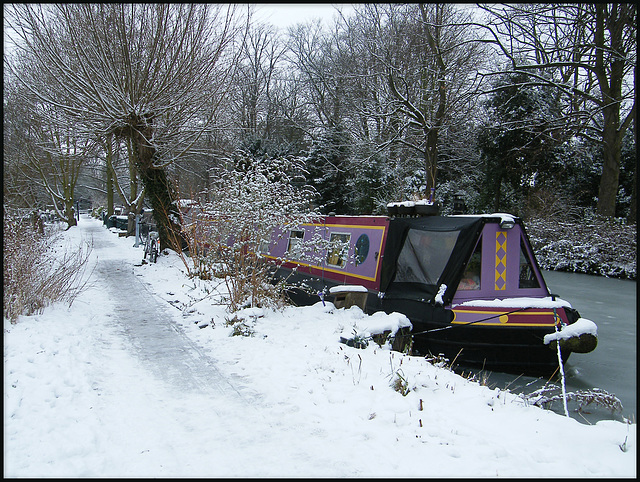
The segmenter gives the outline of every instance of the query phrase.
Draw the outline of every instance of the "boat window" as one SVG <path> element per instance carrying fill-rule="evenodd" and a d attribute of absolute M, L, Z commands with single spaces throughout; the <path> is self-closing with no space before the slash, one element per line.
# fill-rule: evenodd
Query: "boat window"
<path fill-rule="evenodd" d="M 481 237 L 470 259 L 459 283 L 458 290 L 480 290 L 481 261 L 482 255 L 482 239 Z"/>
<path fill-rule="evenodd" d="M 304 230 L 291 230 L 290 233 L 287 248 L 287 252 L 291 254 L 294 257 L 301 257 L 303 253 L 302 252 L 302 244 L 304 236 Z"/>
<path fill-rule="evenodd" d="M 346 264 L 349 247 L 349 243 L 351 235 L 347 233 L 331 233 L 330 240 L 326 262 L 329 265 L 343 268 Z"/>
<path fill-rule="evenodd" d="M 355 246 L 355 262 L 356 266 L 363 263 L 366 259 L 368 255 L 370 244 L 369 237 L 365 234 L 361 234 L 357 240 Z"/>
<path fill-rule="evenodd" d="M 261 254 L 267 254 L 269 253 L 270 239 L 263 239 L 259 241 L 258 253 Z"/>
<path fill-rule="evenodd" d="M 529 256 L 523 239 L 521 237 L 520 252 L 520 259 L 519 282 L 519 288 L 539 288 L 540 286 L 532 266 L 531 260 Z"/>
<path fill-rule="evenodd" d="M 410 229 L 403 247 L 398 258 L 395 282 L 414 282 L 433 285 L 437 283 L 449 259 L 458 237 L 459 231 L 437 232 L 423 231 Z"/>

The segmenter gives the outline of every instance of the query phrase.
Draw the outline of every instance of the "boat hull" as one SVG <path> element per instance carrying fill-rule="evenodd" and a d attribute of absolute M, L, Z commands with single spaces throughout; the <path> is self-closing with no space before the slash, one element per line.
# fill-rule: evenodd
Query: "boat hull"
<path fill-rule="evenodd" d="M 413 353 L 419 355 L 442 355 L 455 365 L 519 374 L 524 373 L 531 375 L 552 375 L 559 367 L 556 345 L 544 344 L 544 336 L 555 332 L 557 327 L 575 322 L 580 317 L 576 311 L 565 307 L 555 308 L 527 307 L 487 306 L 467 304 L 451 308 L 410 300 L 383 300 L 378 305 L 386 312 L 401 311 L 406 314 L 412 323 Z M 567 361 L 571 351 L 561 349 L 562 361 Z"/>
<path fill-rule="evenodd" d="M 369 315 L 378 311 L 405 313 L 414 327 L 408 335 L 413 339 L 412 354 L 421 356 L 442 355 L 455 365 L 509 373 L 548 376 L 552 375 L 558 368 L 558 357 L 555 345 L 544 345 L 544 336 L 555 331 L 552 309 L 535 309 L 523 310 L 519 308 L 494 310 L 471 306 L 464 309 L 452 310 L 412 300 L 381 300 L 376 293 L 369 293 L 364 309 Z M 328 294 L 322 298 L 318 294 L 330 283 L 298 274 L 298 279 L 307 285 L 303 288 L 291 288 L 288 293 L 291 301 L 298 306 L 310 305 L 324 300 L 333 302 L 335 298 Z M 565 323 L 570 323 L 577 317 L 573 314 L 567 315 L 563 309 L 557 309 L 557 316 Z M 567 350 L 561 350 L 563 363 L 567 361 L 571 352 Z M 481 322 L 473 321 L 487 318 Z"/>
<path fill-rule="evenodd" d="M 543 336 L 551 331 L 538 328 L 520 328 L 467 327 L 463 330 L 450 329 L 452 330 L 430 331 L 441 328 L 434 324 L 424 323 L 413 323 L 413 333 L 422 333 L 413 335 L 413 350 L 415 355 L 442 355 L 455 365 L 519 374 L 550 376 L 558 369 L 558 353 L 549 346 L 542 343 Z M 562 352 L 563 363 L 569 359 L 570 351 Z"/>

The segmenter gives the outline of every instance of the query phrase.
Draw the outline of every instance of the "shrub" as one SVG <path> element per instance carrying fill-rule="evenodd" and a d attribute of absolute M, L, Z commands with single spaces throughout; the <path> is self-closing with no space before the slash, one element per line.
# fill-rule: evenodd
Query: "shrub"
<path fill-rule="evenodd" d="M 100 206 L 93 208 L 91 211 L 91 216 L 97 219 L 102 219 L 103 213 L 104 211 L 105 213 L 106 209 L 104 206 Z"/>
<path fill-rule="evenodd" d="M 182 219 L 183 235 L 187 241 L 191 262 L 190 275 L 206 279 L 214 277 L 225 280 L 229 294 L 228 303 L 232 312 L 248 306 L 255 307 L 277 306 L 281 304 L 285 287 L 284 283 L 273 281 L 274 261 L 265 259 L 272 236 L 277 232 L 287 233 L 288 226 L 297 226 L 318 217 L 310 209 L 314 192 L 307 188 L 298 188 L 294 186 L 295 159 L 254 159 L 245 154 L 240 154 L 240 159 L 235 160 L 237 168 L 215 172 L 216 184 L 206 195 L 211 202 L 202 204 L 197 213 L 188 220 Z"/>
<path fill-rule="evenodd" d="M 636 225 L 626 225 L 614 219 L 594 216 L 586 216 L 581 219 L 536 218 L 527 221 L 527 229 L 535 255 L 541 268 L 550 270 L 565 271 L 620 278 L 636 279 L 637 250 Z"/>
<path fill-rule="evenodd" d="M 392 380 L 391 387 L 394 390 L 399 393 L 403 396 L 407 396 L 411 391 L 411 389 L 408 382 L 401 372 L 401 370 L 396 371 Z"/>
<path fill-rule="evenodd" d="M 65 302 L 71 305 L 77 296 L 86 286 L 85 276 L 92 247 L 87 242 L 78 248 L 68 249 L 62 253 L 56 250 L 54 245 L 59 241 L 59 234 L 49 228 L 40 233 L 29 220 L 10 214 L 5 206 L 3 220 L 3 237 L 4 263 L 3 268 L 4 300 L 3 313 L 4 317 L 15 323 L 20 315 L 29 315 L 40 313 L 45 307 L 54 302 Z"/>
<path fill-rule="evenodd" d="M 580 390 L 574 392 L 570 392 L 566 394 L 566 400 L 576 402 L 577 406 L 576 410 L 579 412 L 584 411 L 585 407 L 594 406 L 599 406 L 611 410 L 611 413 L 621 412 L 623 408 L 619 399 L 614 395 L 602 389 L 596 388 Z M 563 396 L 556 385 L 551 384 L 526 395 L 522 395 L 523 398 L 537 406 L 544 408 L 549 408 L 553 402 L 562 400 Z"/>

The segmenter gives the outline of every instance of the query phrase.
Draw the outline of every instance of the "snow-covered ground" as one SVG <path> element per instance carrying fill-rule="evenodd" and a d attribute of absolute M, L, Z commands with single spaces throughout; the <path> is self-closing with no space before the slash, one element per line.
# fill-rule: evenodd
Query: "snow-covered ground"
<path fill-rule="evenodd" d="M 367 326 L 402 323 L 402 316 L 366 316 L 358 308 L 336 309 L 329 303 L 277 312 L 245 310 L 242 331 L 252 336 L 234 336 L 224 307 L 216 303 L 215 283 L 188 279 L 176 253 L 160 256 L 157 264 L 141 264 L 142 248 L 134 248 L 132 238 L 121 238 L 104 228 L 100 222 L 82 215 L 79 226 L 63 234 L 70 243 L 94 237 L 93 263 L 97 263 L 91 286 L 69 308 L 55 304 L 37 316 L 21 317 L 16 324 L 4 323 L 4 477 L 186 477 L 190 476 L 327 477 L 636 477 L 636 425 L 606 420 L 590 425 L 529 405 L 515 394 L 479 385 L 418 357 L 409 357 L 372 343 L 364 350 L 340 344 L 339 337 L 367 331 Z M 150 347 L 163 351 L 165 342 L 171 356 L 148 356 Z M 141 303 L 128 311 L 121 301 L 134 298 Z"/>

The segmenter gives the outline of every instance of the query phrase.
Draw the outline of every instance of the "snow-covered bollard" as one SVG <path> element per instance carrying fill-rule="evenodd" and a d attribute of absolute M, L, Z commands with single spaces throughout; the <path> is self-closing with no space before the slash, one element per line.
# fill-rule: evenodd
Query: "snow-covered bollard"
<path fill-rule="evenodd" d="M 590 320 L 584 318 L 580 318 L 572 324 L 564 326 L 561 330 L 544 336 L 544 344 L 549 345 L 551 349 L 556 349 L 556 343 L 559 341 L 561 349 L 568 352 L 583 353 L 588 353 L 594 350 L 597 345 L 597 325 Z"/>
<path fill-rule="evenodd" d="M 359 307 L 364 311 L 368 294 L 368 290 L 364 286 L 358 285 L 339 285 L 330 288 L 329 293 L 335 296 L 334 302 L 335 308 L 349 308 L 354 305 Z"/>
<path fill-rule="evenodd" d="M 377 312 L 371 315 L 359 318 L 355 324 L 351 327 L 346 327 L 340 337 L 340 342 L 356 348 L 367 348 L 370 339 L 380 346 L 387 345 L 394 351 L 403 352 L 409 352 L 412 340 L 411 333 L 412 325 L 409 319 L 403 314 L 396 312 L 388 314 L 381 312 Z"/>

